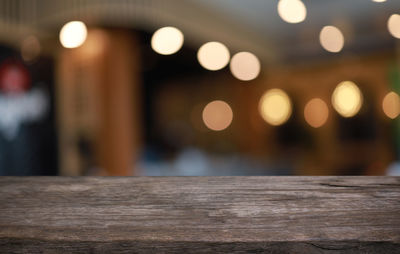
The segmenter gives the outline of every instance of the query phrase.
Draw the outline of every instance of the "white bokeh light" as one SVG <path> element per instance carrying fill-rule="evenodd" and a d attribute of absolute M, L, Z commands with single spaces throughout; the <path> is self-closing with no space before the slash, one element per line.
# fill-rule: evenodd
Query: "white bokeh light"
<path fill-rule="evenodd" d="M 178 29 L 174 27 L 165 27 L 158 29 L 153 35 L 151 41 L 151 45 L 153 50 L 158 53 L 164 55 L 170 55 L 175 53 L 179 51 L 181 48 L 183 44 L 184 40 L 184 36 L 182 32 Z"/>
<path fill-rule="evenodd" d="M 388 29 L 391 35 L 396 38 L 400 39 L 400 15 L 398 14 L 394 14 L 390 16 L 387 23 Z"/>
<path fill-rule="evenodd" d="M 321 45 L 325 50 L 334 53 L 340 52 L 342 49 L 344 45 L 344 37 L 342 33 L 337 27 L 333 26 L 325 26 L 321 31 L 319 36 Z"/>
<path fill-rule="evenodd" d="M 248 52 L 242 52 L 235 54 L 232 58 L 230 64 L 230 69 L 233 76 L 240 80 L 245 81 L 249 81 L 254 79 L 259 75 L 261 68 L 260 62 L 257 57 L 253 54 Z"/>
<path fill-rule="evenodd" d="M 285 21 L 289 23 L 299 23 L 305 20 L 307 14 L 307 10 L 304 4 L 301 0 L 280 0 L 278 4 L 278 13 L 281 18 Z"/>
<path fill-rule="evenodd" d="M 219 70 L 225 67 L 229 62 L 230 58 L 230 54 L 228 48 L 223 44 L 219 42 L 208 42 L 201 46 L 198 51 L 197 56 L 199 62 L 201 66 L 208 70 L 214 71 Z"/>
<path fill-rule="evenodd" d="M 76 48 L 82 45 L 85 41 L 87 37 L 87 30 L 86 26 L 83 22 L 79 21 L 72 21 L 70 22 L 69 22 L 63 26 L 60 32 L 59 38 L 62 45 L 66 48 Z"/>
<path fill-rule="evenodd" d="M 41 46 L 39 41 L 37 37 L 32 35 L 24 39 L 21 44 L 21 55 L 24 61 L 26 62 L 30 62 L 36 59 L 40 54 L 41 50 Z"/>

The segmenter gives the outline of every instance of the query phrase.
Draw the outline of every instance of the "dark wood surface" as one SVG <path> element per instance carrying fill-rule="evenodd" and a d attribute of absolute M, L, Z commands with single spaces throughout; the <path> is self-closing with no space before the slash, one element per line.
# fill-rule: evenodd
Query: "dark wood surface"
<path fill-rule="evenodd" d="M 85 177 L 70 178 L 62 177 L 1 177 L 0 182 L 0 253 L 221 253 L 400 253 L 400 178 L 392 177 L 138 177 L 117 178 Z"/>

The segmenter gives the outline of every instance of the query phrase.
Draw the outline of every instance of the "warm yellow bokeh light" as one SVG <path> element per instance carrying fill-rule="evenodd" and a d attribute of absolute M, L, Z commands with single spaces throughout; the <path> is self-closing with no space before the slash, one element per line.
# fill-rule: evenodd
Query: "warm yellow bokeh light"
<path fill-rule="evenodd" d="M 66 48 L 76 48 L 80 46 L 85 42 L 87 35 L 87 30 L 86 26 L 83 22 L 79 21 L 71 21 L 64 25 L 61 30 L 59 36 L 60 41 L 62 45 Z"/>
<path fill-rule="evenodd" d="M 341 51 L 344 45 L 344 37 L 342 33 L 337 27 L 331 26 L 326 26 L 321 30 L 319 38 L 321 44 L 324 49 L 330 52 L 336 53 Z"/>
<path fill-rule="evenodd" d="M 41 49 L 40 43 L 36 36 L 29 36 L 23 40 L 21 46 L 21 55 L 24 61 L 28 62 L 32 61 L 38 57 L 40 53 Z"/>
<path fill-rule="evenodd" d="M 289 23 L 299 23 L 305 20 L 307 13 L 306 7 L 305 7 L 304 3 L 300 0 L 280 0 L 278 4 L 278 13 L 281 18 L 285 21 Z"/>
<path fill-rule="evenodd" d="M 338 113 L 344 117 L 352 117 L 358 113 L 362 105 L 363 98 L 360 90 L 354 82 L 348 81 L 344 81 L 339 84 L 335 89 L 332 96 L 332 102 L 333 106 Z"/>
<path fill-rule="evenodd" d="M 400 39 L 400 15 L 398 14 L 394 14 L 389 17 L 387 25 L 390 33 L 390 34 L 396 38 Z"/>
<path fill-rule="evenodd" d="M 378 3 L 382 2 L 386 2 L 386 0 L 371 0 L 374 2 L 380 2 Z"/>
<path fill-rule="evenodd" d="M 95 58 L 101 56 L 103 52 L 104 53 L 107 42 L 109 39 L 105 31 L 100 29 L 91 29 L 88 33 L 88 35 L 84 45 L 82 47 L 81 54 L 85 54 L 85 57 Z"/>
<path fill-rule="evenodd" d="M 254 79 L 259 75 L 261 67 L 260 62 L 257 57 L 253 54 L 248 52 L 242 52 L 235 54 L 232 58 L 230 64 L 230 69 L 233 76 L 240 80 L 245 81 L 249 81 Z"/>
<path fill-rule="evenodd" d="M 203 120 L 206 126 L 210 129 L 216 131 L 221 131 L 225 129 L 231 124 L 233 117 L 233 113 L 231 107 L 225 102 L 220 100 L 216 100 L 211 102 L 207 104 L 202 113 Z"/>
<path fill-rule="evenodd" d="M 151 46 L 154 51 L 162 55 L 170 55 L 175 53 L 180 50 L 183 44 L 184 40 L 184 36 L 182 32 L 178 29 L 174 27 L 163 27 L 154 32 L 154 33 L 151 40 Z"/>
<path fill-rule="evenodd" d="M 289 118 L 292 112 L 292 106 L 289 98 L 287 94 L 283 90 L 277 89 L 271 89 L 264 93 L 260 100 L 259 105 L 259 111 L 263 119 L 268 123 L 275 126 L 280 125 L 286 122 Z"/>
<path fill-rule="evenodd" d="M 229 62 L 230 58 L 230 54 L 228 48 L 223 44 L 219 42 L 208 42 L 200 47 L 198 51 L 197 56 L 199 62 L 201 66 L 208 70 L 214 71 L 219 70 L 225 67 Z"/>
<path fill-rule="evenodd" d="M 317 98 L 314 98 L 307 103 L 304 109 L 304 116 L 307 123 L 311 126 L 315 128 L 318 128 L 324 125 L 328 119 L 329 111 L 327 104 L 321 99 Z"/>
<path fill-rule="evenodd" d="M 398 94 L 394 92 L 390 92 L 384 97 L 382 105 L 384 113 L 390 118 L 393 119 L 400 115 L 400 98 Z"/>

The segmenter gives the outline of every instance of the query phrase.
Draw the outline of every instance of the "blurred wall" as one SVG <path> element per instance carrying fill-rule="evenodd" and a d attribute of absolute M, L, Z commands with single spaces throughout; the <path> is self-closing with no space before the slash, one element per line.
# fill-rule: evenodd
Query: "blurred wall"
<path fill-rule="evenodd" d="M 172 81 L 165 84 L 154 99 L 157 131 L 164 137 L 164 141 L 177 150 L 193 146 L 218 154 L 235 153 L 265 161 L 267 165 L 287 164 L 293 168 L 295 174 L 308 175 L 357 174 L 384 174 L 387 167 L 396 157 L 394 152 L 393 123 L 382 111 L 382 100 L 391 89 L 390 71 L 395 67 L 395 59 L 391 51 L 359 57 L 345 56 L 332 61 L 323 61 L 286 66 L 278 66 L 263 70 L 257 80 L 244 84 L 227 73 L 221 73 L 218 77 Z M 279 88 L 287 92 L 293 102 L 293 112 L 288 122 L 280 126 L 272 126 L 264 122 L 259 113 L 258 103 L 265 90 Z M 332 92 L 339 83 L 347 80 L 355 82 L 360 88 L 363 95 L 363 105 L 359 114 L 352 118 L 343 118 L 333 108 L 331 102 Z M 234 113 L 233 122 L 227 129 L 221 132 L 214 132 L 207 129 L 202 120 L 202 111 L 206 104 L 213 100 L 223 100 L 230 104 Z M 308 101 L 316 97 L 322 99 L 328 105 L 329 113 L 327 122 L 321 128 L 313 128 L 304 120 L 304 108 Z"/>

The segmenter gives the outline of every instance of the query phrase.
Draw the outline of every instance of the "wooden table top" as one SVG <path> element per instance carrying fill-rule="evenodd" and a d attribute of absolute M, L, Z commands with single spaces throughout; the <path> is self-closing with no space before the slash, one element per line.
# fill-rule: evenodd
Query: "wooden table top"
<path fill-rule="evenodd" d="M 400 253 L 400 177 L 258 177 L 0 177 L 0 253 L 196 253 Z"/>

